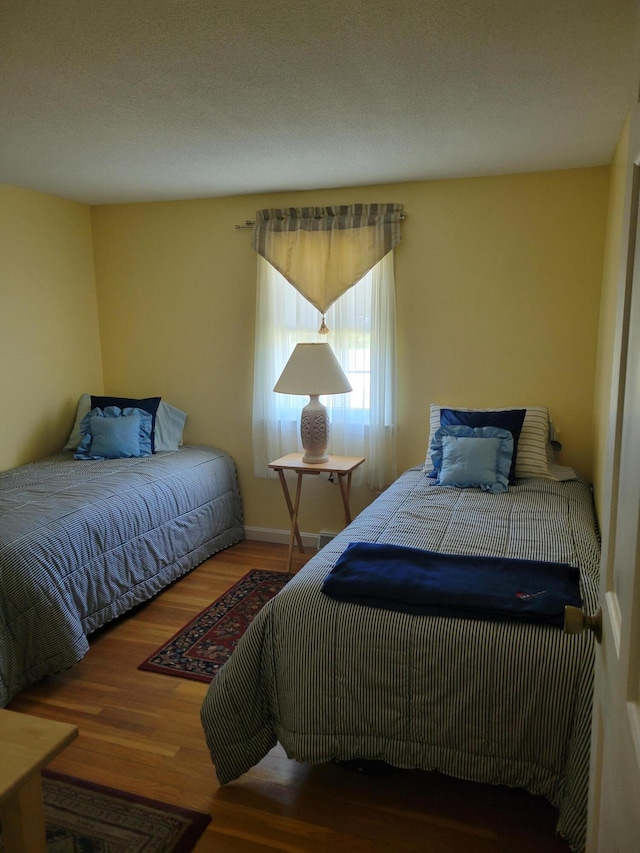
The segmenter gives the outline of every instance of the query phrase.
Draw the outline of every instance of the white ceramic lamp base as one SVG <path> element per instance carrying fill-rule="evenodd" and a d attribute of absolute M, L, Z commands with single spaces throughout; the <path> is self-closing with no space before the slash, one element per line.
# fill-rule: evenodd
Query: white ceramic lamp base
<path fill-rule="evenodd" d="M 319 395 L 310 395 L 310 402 L 302 409 L 300 425 L 300 433 L 304 453 L 302 461 L 309 464 L 319 464 L 328 461 L 328 450 L 330 427 L 326 407 L 319 401 Z"/>

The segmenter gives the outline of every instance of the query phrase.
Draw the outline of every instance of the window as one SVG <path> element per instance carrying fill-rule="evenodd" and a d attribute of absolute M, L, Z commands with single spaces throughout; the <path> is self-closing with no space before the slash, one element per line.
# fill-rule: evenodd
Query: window
<path fill-rule="evenodd" d="M 357 283 L 346 291 L 326 312 L 326 323 L 330 331 L 327 337 L 318 335 L 320 314 L 272 265 L 258 255 L 258 284 L 253 419 L 254 469 L 257 476 L 272 476 L 268 462 L 301 447 L 299 433 L 300 411 L 309 398 L 274 393 L 273 388 L 295 345 L 300 342 L 327 341 L 334 351 L 353 388 L 351 393 L 323 397 L 322 402 L 328 407 L 331 426 L 330 451 L 337 454 L 366 456 L 367 460 L 368 484 L 375 489 L 385 488 L 396 477 L 395 445 L 396 425 L 395 401 L 395 304 L 392 250 Z"/>

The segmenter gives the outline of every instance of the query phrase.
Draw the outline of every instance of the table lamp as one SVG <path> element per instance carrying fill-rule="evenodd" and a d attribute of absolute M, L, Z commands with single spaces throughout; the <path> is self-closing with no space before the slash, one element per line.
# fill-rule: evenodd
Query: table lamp
<path fill-rule="evenodd" d="M 352 388 L 329 344 L 325 343 L 298 343 L 283 370 L 274 388 L 274 392 L 297 395 L 302 394 L 309 395 L 311 401 L 301 410 L 300 433 L 304 453 L 302 461 L 311 464 L 319 464 L 328 461 L 328 450 L 330 426 L 326 407 L 319 400 L 320 395 L 350 392 Z"/>

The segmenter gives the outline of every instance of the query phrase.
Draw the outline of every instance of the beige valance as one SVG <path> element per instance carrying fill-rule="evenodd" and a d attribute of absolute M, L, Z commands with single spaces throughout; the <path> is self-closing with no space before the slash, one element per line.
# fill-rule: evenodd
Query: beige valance
<path fill-rule="evenodd" d="M 267 209 L 256 212 L 252 244 L 255 250 L 279 271 L 301 294 L 323 314 L 347 290 L 355 284 L 399 242 L 403 206 L 396 204 L 354 204 L 342 206 Z"/>

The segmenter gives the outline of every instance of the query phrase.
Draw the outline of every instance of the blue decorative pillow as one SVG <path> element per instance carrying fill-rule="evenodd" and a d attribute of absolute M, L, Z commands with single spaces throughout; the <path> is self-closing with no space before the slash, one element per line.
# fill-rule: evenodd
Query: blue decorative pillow
<path fill-rule="evenodd" d="M 517 409 L 497 411 L 474 411 L 454 410 L 441 407 L 440 412 L 440 426 L 459 425 L 465 425 L 473 428 L 484 427 L 492 427 L 509 431 L 512 435 L 514 440 L 512 459 L 508 478 L 511 485 L 515 484 L 515 476 L 518 444 L 526 413 L 526 409 Z"/>
<path fill-rule="evenodd" d="M 139 406 L 149 412 L 149 408 L 153 408 L 156 399 L 160 400 L 155 417 L 155 425 L 152 431 L 153 452 L 162 451 L 177 451 L 183 443 L 183 431 L 187 417 L 186 413 L 158 398 L 147 398 L 144 406 Z M 84 417 L 96 406 L 92 406 L 92 395 L 95 400 L 114 399 L 83 393 L 80 398 L 77 405 L 76 414 L 72 430 L 63 450 L 76 450 L 81 442 L 80 425 Z"/>
<path fill-rule="evenodd" d="M 477 488 L 494 493 L 506 492 L 509 484 L 508 478 L 513 452 L 513 436 L 509 431 L 492 427 L 482 427 L 474 428 L 462 425 L 442 426 L 434 435 L 431 447 L 431 454 L 434 466 L 438 473 L 437 480 L 439 485 L 463 488 Z"/>
<path fill-rule="evenodd" d="M 107 459 L 151 456 L 151 439 L 152 415 L 141 409 L 127 407 L 123 409 L 114 406 L 103 409 L 94 408 L 84 417 L 80 425 L 81 441 L 74 456 L 77 459 Z"/>
<path fill-rule="evenodd" d="M 161 401 L 161 397 L 155 397 L 139 399 L 111 396 L 105 396 L 91 395 L 91 409 L 97 408 L 104 409 L 108 407 L 117 407 L 123 410 L 126 408 L 132 408 L 141 409 L 152 415 L 151 434 L 151 452 L 155 452 L 155 436 L 156 416 L 159 405 Z"/>

